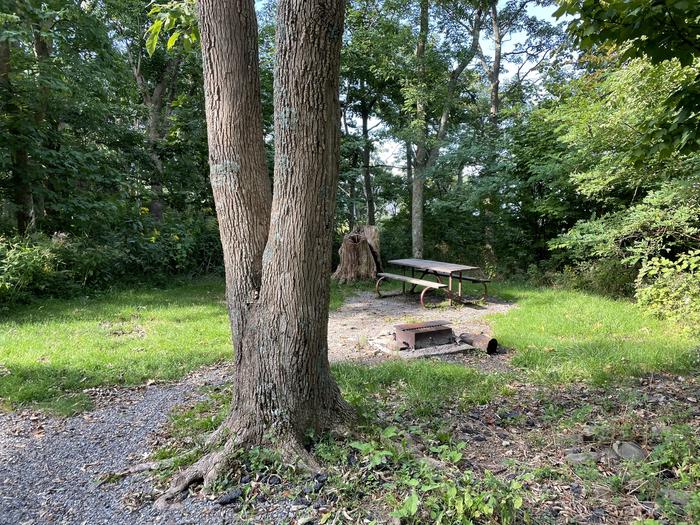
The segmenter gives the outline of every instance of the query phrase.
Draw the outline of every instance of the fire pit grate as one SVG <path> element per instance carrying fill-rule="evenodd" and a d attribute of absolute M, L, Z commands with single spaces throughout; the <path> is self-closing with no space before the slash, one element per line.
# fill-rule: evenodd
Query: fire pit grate
<path fill-rule="evenodd" d="M 395 325 L 395 339 L 402 349 L 417 349 L 447 344 L 453 343 L 455 340 L 453 330 L 446 325 L 451 324 L 447 321 L 441 320 L 418 323 L 403 324 Z"/>

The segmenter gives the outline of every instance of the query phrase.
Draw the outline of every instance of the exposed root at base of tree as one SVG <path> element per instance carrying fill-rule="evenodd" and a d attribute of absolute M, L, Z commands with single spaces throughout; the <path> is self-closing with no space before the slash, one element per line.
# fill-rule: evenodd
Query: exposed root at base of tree
<path fill-rule="evenodd" d="M 318 473 L 322 469 L 314 456 L 305 449 L 301 435 L 291 431 L 278 433 L 272 437 L 263 438 L 263 433 L 259 425 L 245 423 L 246 419 L 238 419 L 231 414 L 205 441 L 205 448 L 210 449 L 215 448 L 174 477 L 168 490 L 159 497 L 154 506 L 160 509 L 166 507 L 171 501 L 194 484 L 202 482 L 204 490 L 208 489 L 231 468 L 233 461 L 240 450 L 265 444 L 279 453 L 286 464 L 295 466 L 310 473 Z M 335 410 L 331 412 L 329 428 L 345 424 L 355 419 L 355 412 L 339 394 L 336 399 Z"/>
<path fill-rule="evenodd" d="M 201 458 L 195 463 L 174 477 L 168 490 L 158 498 L 155 504 L 157 508 L 163 509 L 177 496 L 188 489 L 191 485 L 202 482 L 204 490 L 209 489 L 231 466 L 234 458 L 241 449 L 259 444 L 257 440 L 246 439 L 245 435 L 239 435 L 235 437 L 230 437 L 222 447 L 207 454 Z M 320 471 L 321 467 L 314 457 L 304 447 L 298 438 L 286 435 L 283 439 L 276 439 L 274 444 L 270 448 L 279 452 L 284 462 L 315 474 Z"/>

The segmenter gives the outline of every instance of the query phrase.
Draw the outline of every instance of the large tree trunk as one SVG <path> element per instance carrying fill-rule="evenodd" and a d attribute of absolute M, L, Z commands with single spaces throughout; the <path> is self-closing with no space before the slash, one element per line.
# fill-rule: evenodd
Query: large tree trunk
<path fill-rule="evenodd" d="M 284 453 L 313 468 L 316 464 L 301 445 L 305 430 L 325 431 L 350 413 L 331 374 L 328 360 L 327 337 L 332 227 L 339 170 L 339 67 L 343 20 L 343 0 L 282 0 L 278 3 L 275 84 L 275 142 L 274 198 L 270 209 L 270 192 L 265 170 L 259 91 L 257 29 L 253 0 L 202 0 L 200 10 L 212 182 L 224 249 L 228 301 L 236 356 L 232 381 L 235 387 L 230 413 L 210 444 L 226 439 L 223 448 L 207 455 L 176 478 L 161 502 L 200 479 L 208 486 L 228 468 L 232 454 L 238 446 L 263 444 L 268 439 Z"/>

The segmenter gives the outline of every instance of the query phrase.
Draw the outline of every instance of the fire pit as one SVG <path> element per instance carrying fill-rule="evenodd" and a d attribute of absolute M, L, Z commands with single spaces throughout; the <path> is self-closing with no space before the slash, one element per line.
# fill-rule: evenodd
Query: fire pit
<path fill-rule="evenodd" d="M 402 349 L 417 349 L 453 343 L 456 340 L 452 329 L 447 326 L 450 322 L 441 320 L 426 322 L 395 325 L 395 339 Z"/>

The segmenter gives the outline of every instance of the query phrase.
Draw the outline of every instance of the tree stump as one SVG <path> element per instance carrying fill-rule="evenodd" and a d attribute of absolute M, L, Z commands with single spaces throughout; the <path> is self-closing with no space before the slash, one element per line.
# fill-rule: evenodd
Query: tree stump
<path fill-rule="evenodd" d="M 377 273 L 382 271 L 379 247 L 379 235 L 378 230 L 375 226 L 365 225 L 358 225 L 349 233 L 344 236 L 343 241 L 339 250 L 340 262 L 332 278 L 341 283 L 345 283 L 376 278 Z"/>

